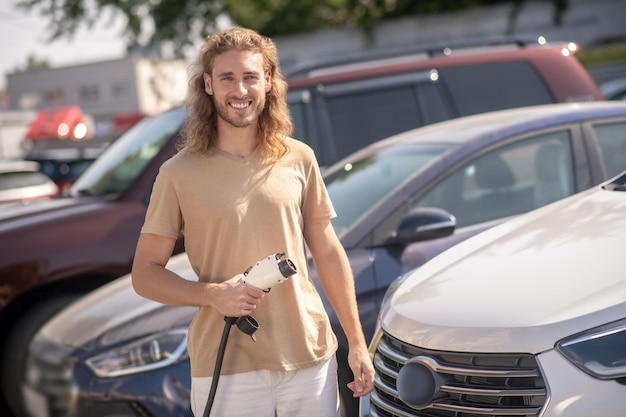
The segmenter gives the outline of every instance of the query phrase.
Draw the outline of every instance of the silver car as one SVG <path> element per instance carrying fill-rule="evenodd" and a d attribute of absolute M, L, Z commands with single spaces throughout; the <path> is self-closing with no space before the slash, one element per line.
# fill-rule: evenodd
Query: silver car
<path fill-rule="evenodd" d="M 55 196 L 59 194 L 59 189 L 57 185 L 50 177 L 39 171 L 39 164 L 33 161 L 17 160 L 4 160 L 0 162 L 0 203 L 19 201 L 26 201 L 38 198 Z"/>
<path fill-rule="evenodd" d="M 586 416 L 623 417 L 626 409 L 626 276 L 623 265 L 626 234 L 626 176 L 626 172 L 611 181 L 518 217 L 462 242 L 392 284 L 382 304 L 378 331 L 371 344 L 377 376 L 369 402 L 362 401 L 362 416 L 456 416 L 581 417 Z"/>

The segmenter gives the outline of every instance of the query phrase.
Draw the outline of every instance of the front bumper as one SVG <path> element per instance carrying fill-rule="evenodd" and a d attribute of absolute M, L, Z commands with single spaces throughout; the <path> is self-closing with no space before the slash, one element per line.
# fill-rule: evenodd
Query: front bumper
<path fill-rule="evenodd" d="M 592 377 L 583 372 L 554 350 L 538 355 L 538 360 L 548 385 L 549 393 L 548 400 L 539 417 L 587 417 L 591 416 L 614 417 L 623 417 L 626 409 L 626 380 L 621 383 L 613 380 L 604 381 Z"/>
<path fill-rule="evenodd" d="M 587 417 L 595 415 L 605 417 L 622 417 L 626 408 L 626 380 L 599 380 L 583 372 L 554 349 L 537 355 L 500 352 L 492 355 L 485 353 L 429 351 L 387 337 L 386 342 L 377 343 L 374 359 L 377 374 L 375 392 L 360 401 L 360 416 L 381 417 L 415 416 L 444 417 L 456 410 L 471 410 L 474 414 L 489 417 L 504 415 L 531 417 Z M 437 395 L 422 405 L 413 407 L 407 404 L 399 393 L 398 384 L 400 371 L 416 357 L 432 357 L 437 364 L 432 375 L 442 374 L 445 380 L 439 387 Z M 500 358 L 514 355 L 524 359 L 525 373 L 530 371 L 528 364 L 535 362 L 537 375 L 531 380 L 527 378 L 517 381 L 509 378 L 502 379 L 492 376 L 484 378 L 488 374 L 502 371 L 504 363 Z M 419 393 L 426 388 L 412 378 L 403 382 L 406 396 L 406 387 L 410 387 L 411 392 Z M 465 365 L 453 365 L 453 360 L 470 358 Z M 449 372 L 458 371 L 457 377 L 451 378 Z M 510 400 L 510 395 L 519 396 L 519 400 Z M 480 363 L 491 363 L 486 367 L 480 367 Z M 524 386 L 524 380 L 531 385 Z"/>

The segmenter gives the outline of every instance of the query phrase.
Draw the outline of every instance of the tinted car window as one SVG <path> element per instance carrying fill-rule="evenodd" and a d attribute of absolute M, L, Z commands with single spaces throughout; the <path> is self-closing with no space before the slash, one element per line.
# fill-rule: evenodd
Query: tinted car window
<path fill-rule="evenodd" d="M 306 143 L 306 138 L 304 122 L 303 107 L 303 103 L 289 103 L 290 111 L 294 128 L 291 136 L 297 139 Z"/>
<path fill-rule="evenodd" d="M 387 148 L 365 159 L 357 160 L 325 176 L 325 180 L 331 200 L 338 215 L 331 221 L 340 238 L 344 232 L 370 209 L 378 203 L 385 200 L 385 196 L 390 193 L 414 174 L 422 167 L 444 151 L 446 147 L 398 147 Z"/>
<path fill-rule="evenodd" d="M 416 87 L 416 82 L 430 82 L 429 73 L 422 72 L 415 74 L 399 74 L 392 77 L 384 77 L 323 86 L 322 90 L 329 124 L 332 134 L 333 144 L 336 158 L 341 158 L 377 140 L 420 126 L 424 124 L 420 110 Z"/>
<path fill-rule="evenodd" d="M 626 123 L 612 123 L 614 124 L 597 125 L 593 126 L 595 131 L 602 158 L 604 162 L 606 178 L 609 178 L 617 175 L 626 169 Z"/>
<path fill-rule="evenodd" d="M 446 85 L 460 116 L 473 114 L 495 110 L 530 105 L 547 104 L 555 101 L 545 83 L 532 66 L 526 62 L 496 62 L 490 63 L 443 68 L 439 69 L 439 77 Z"/>
<path fill-rule="evenodd" d="M 293 130 L 292 137 L 305 143 L 309 143 L 308 139 L 307 130 L 306 117 L 305 113 L 306 109 L 306 105 L 310 100 L 310 92 L 307 90 L 301 90 L 293 92 L 289 92 L 287 96 L 288 104 L 293 125 Z"/>
<path fill-rule="evenodd" d="M 569 131 L 563 130 L 535 137 L 503 147 L 484 155 L 469 162 L 439 183 L 414 204 L 414 206 L 432 206 L 442 208 L 456 215 L 458 227 L 475 224 L 521 213 L 557 200 L 573 193 L 575 189 L 573 161 Z"/>
<path fill-rule="evenodd" d="M 449 119 L 455 116 L 436 80 L 430 80 L 428 73 L 421 73 L 371 79 L 357 82 L 342 83 L 321 87 L 314 95 L 308 90 L 294 90 L 288 94 L 288 101 L 294 127 L 292 137 L 308 144 L 315 150 L 321 165 L 326 166 L 328 161 L 335 161 L 373 142 L 416 127 Z"/>
<path fill-rule="evenodd" d="M 422 125 L 420 118 L 416 96 L 414 89 L 403 86 L 399 86 L 389 89 L 383 89 L 338 96 L 328 97 L 326 101 L 330 122 L 334 137 L 337 155 L 341 157 L 359 149 L 363 143 L 370 143 L 382 138 Z"/>

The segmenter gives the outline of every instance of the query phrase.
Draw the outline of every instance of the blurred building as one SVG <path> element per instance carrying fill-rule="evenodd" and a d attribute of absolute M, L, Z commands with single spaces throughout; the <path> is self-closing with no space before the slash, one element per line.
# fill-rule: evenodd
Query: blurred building
<path fill-rule="evenodd" d="M 95 125 L 96 133 L 107 133 L 112 122 L 121 118 L 137 115 L 150 115 L 181 104 L 187 92 L 188 64 L 181 60 L 171 61 L 133 56 L 131 55 L 121 59 L 54 68 L 34 69 L 7 74 L 7 85 L 8 109 L 15 111 L 28 111 L 74 105 L 80 107 L 84 113 L 91 116 Z"/>

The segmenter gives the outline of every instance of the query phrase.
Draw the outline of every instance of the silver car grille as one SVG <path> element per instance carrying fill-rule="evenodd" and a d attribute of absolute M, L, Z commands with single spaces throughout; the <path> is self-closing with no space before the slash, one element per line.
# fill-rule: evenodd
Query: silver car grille
<path fill-rule="evenodd" d="M 376 371 L 375 388 L 370 397 L 370 412 L 372 417 L 490 417 L 513 416 L 527 417 L 538 416 L 547 399 L 547 389 L 539 368 L 534 356 L 529 354 L 509 354 L 461 353 L 429 350 L 410 345 L 384 334 L 379 343 L 375 352 L 374 363 Z M 427 404 L 418 408 L 411 407 L 400 398 L 397 385 L 398 375 L 403 366 L 414 358 L 430 363 L 436 374 L 445 375 L 445 382 L 439 388 L 439 394 Z"/>

